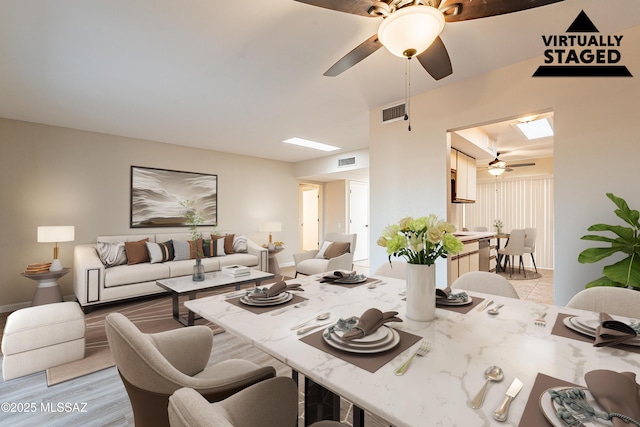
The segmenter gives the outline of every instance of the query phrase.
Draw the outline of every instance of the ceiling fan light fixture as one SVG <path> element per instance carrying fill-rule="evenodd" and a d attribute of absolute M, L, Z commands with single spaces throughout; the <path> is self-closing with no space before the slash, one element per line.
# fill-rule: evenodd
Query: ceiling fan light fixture
<path fill-rule="evenodd" d="M 426 50 L 433 42 L 443 29 L 445 24 L 444 15 L 437 9 L 431 6 L 413 5 L 397 10 L 383 20 L 378 30 L 378 39 L 391 53 L 399 57 L 411 57 L 419 54 Z"/>
<path fill-rule="evenodd" d="M 489 173 L 494 176 L 498 176 L 505 172 L 505 168 L 497 167 L 489 167 L 488 170 Z"/>

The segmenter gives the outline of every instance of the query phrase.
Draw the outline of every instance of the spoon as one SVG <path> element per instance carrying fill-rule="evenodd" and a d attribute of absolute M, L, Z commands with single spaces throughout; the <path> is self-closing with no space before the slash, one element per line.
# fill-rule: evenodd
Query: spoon
<path fill-rule="evenodd" d="M 497 306 L 489 310 L 488 309 L 488 314 L 493 315 L 495 315 L 499 314 L 499 309 L 505 304 L 501 304 Z"/>
<path fill-rule="evenodd" d="M 313 318 L 310 319 L 297 324 L 290 329 L 292 330 L 296 330 L 306 325 L 315 320 L 315 321 L 319 321 L 327 319 L 331 316 L 329 312 L 319 314 Z"/>
<path fill-rule="evenodd" d="M 488 385 L 490 381 L 500 382 L 504 377 L 503 371 L 500 367 L 496 366 L 490 366 L 485 372 L 484 374 L 486 381 L 484 385 L 478 393 L 473 399 L 470 403 L 472 408 L 476 409 L 481 407 L 483 403 Z"/>

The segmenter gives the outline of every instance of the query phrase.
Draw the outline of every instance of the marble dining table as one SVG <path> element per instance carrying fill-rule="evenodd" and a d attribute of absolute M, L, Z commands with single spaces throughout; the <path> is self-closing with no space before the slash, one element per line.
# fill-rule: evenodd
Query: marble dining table
<path fill-rule="evenodd" d="M 288 280 L 288 283 L 301 283 L 304 290 L 294 301 L 264 310 L 250 310 L 230 298 L 220 295 L 185 302 L 186 307 L 267 353 L 321 386 L 395 426 L 485 426 L 502 425 L 530 427 L 548 425 L 539 407 L 540 395 L 548 387 L 567 384 L 585 386 L 584 375 L 591 370 L 602 369 L 640 373 L 640 346 L 594 347 L 592 338 L 564 336 L 562 320 L 567 314 L 599 318 L 597 313 L 473 292 L 468 292 L 474 302 L 468 307 L 437 307 L 434 321 L 419 322 L 408 319 L 405 314 L 405 280 L 370 276 L 365 284 L 345 286 L 319 282 L 319 275 Z M 300 336 L 290 327 L 323 312 L 331 312 L 331 321 L 360 315 L 369 308 L 398 312 L 402 322 L 388 324 L 411 339 L 410 345 L 381 366 L 365 368 L 360 364 L 372 355 L 355 355 L 357 360 L 333 354 L 310 344 L 308 338 L 322 329 Z M 523 383 L 522 390 L 512 402 L 507 421 L 501 422 L 494 420 L 493 412 L 501 403 L 509 386 L 516 377 Z M 473 410 L 469 403 L 485 383 L 484 372 L 491 365 L 502 367 L 504 380 L 490 384 L 483 405 Z M 393 373 L 418 347 L 421 340 L 430 341 L 432 350 L 425 356 L 416 358 L 404 376 L 398 376 Z M 497 316 L 478 310 L 480 303 L 490 299 L 503 306 Z M 546 313 L 546 326 L 534 323 L 541 313 Z"/>

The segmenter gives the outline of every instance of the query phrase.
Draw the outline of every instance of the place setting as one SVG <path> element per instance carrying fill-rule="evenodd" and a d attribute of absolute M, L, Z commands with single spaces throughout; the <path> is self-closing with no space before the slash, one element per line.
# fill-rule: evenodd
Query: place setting
<path fill-rule="evenodd" d="M 301 338 L 304 342 L 352 364 L 370 372 L 375 372 L 421 339 L 420 337 L 386 325 L 395 322 L 402 322 L 395 311 L 383 312 L 376 308 L 370 308 L 361 315 L 340 319 L 329 326 Z"/>
<path fill-rule="evenodd" d="M 622 348 L 627 351 L 636 353 L 640 353 L 640 321 L 621 320 L 621 318 L 615 318 L 605 313 L 599 313 L 597 318 L 590 316 L 579 316 L 560 313 L 557 318 L 552 330 L 552 334 L 585 342 L 590 342 L 596 347 L 613 347 Z"/>
<path fill-rule="evenodd" d="M 584 376 L 585 387 L 540 373 L 537 376 L 521 419 L 519 427 L 537 427 L 547 425 L 558 427 L 574 426 L 579 427 L 597 427 L 610 426 L 617 427 L 640 426 L 640 386 L 636 381 L 636 374 L 631 372 L 617 372 L 610 370 L 603 369 L 587 372 Z"/>
<path fill-rule="evenodd" d="M 467 313 L 484 301 L 484 299 L 479 297 L 473 298 L 465 292 L 461 291 L 454 293 L 451 288 L 447 286 L 444 288 L 436 288 L 436 307 L 465 314 Z"/>
<path fill-rule="evenodd" d="M 324 275 L 319 279 L 320 283 L 326 283 L 338 285 L 345 287 L 353 287 L 368 283 L 380 282 L 379 279 L 370 278 L 363 274 L 359 274 L 355 271 L 343 270 L 337 270 L 332 273 Z"/>
<path fill-rule="evenodd" d="M 298 304 L 308 299 L 294 293 L 304 291 L 299 283 L 289 284 L 283 281 L 279 281 L 268 287 L 257 287 L 247 290 L 243 294 L 230 298 L 225 299 L 227 302 L 245 309 L 254 313 L 259 314 L 277 309 L 284 305 L 290 304 Z"/>

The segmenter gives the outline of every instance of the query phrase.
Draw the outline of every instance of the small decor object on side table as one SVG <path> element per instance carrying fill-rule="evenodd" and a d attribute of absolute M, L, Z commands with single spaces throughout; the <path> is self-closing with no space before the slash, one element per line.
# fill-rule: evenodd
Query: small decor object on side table
<path fill-rule="evenodd" d="M 446 258 L 447 254 L 456 254 L 463 250 L 463 243 L 451 233 L 456 231 L 455 226 L 433 215 L 417 218 L 408 217 L 401 220 L 398 224 L 394 224 L 387 227 L 377 242 L 378 246 L 386 247 L 390 263 L 392 256 L 405 258 L 407 262 L 407 292 L 406 301 L 407 309 L 406 314 L 409 319 L 419 321 L 432 321 L 435 317 L 435 260 L 440 257 Z"/>
<path fill-rule="evenodd" d="M 189 225 L 192 240 L 196 246 L 196 263 L 193 268 L 193 275 L 192 277 L 193 281 L 204 281 L 204 267 L 201 260 L 203 256 L 202 243 L 201 245 L 202 237 L 202 233 L 198 231 L 198 226 L 204 223 L 204 218 L 191 201 L 187 200 L 179 203 L 184 209 L 183 213 L 186 221 Z"/>
<path fill-rule="evenodd" d="M 499 219 L 495 219 L 494 222 L 494 226 L 496 229 L 497 234 L 501 234 L 502 232 L 503 224 L 501 220 Z"/>

